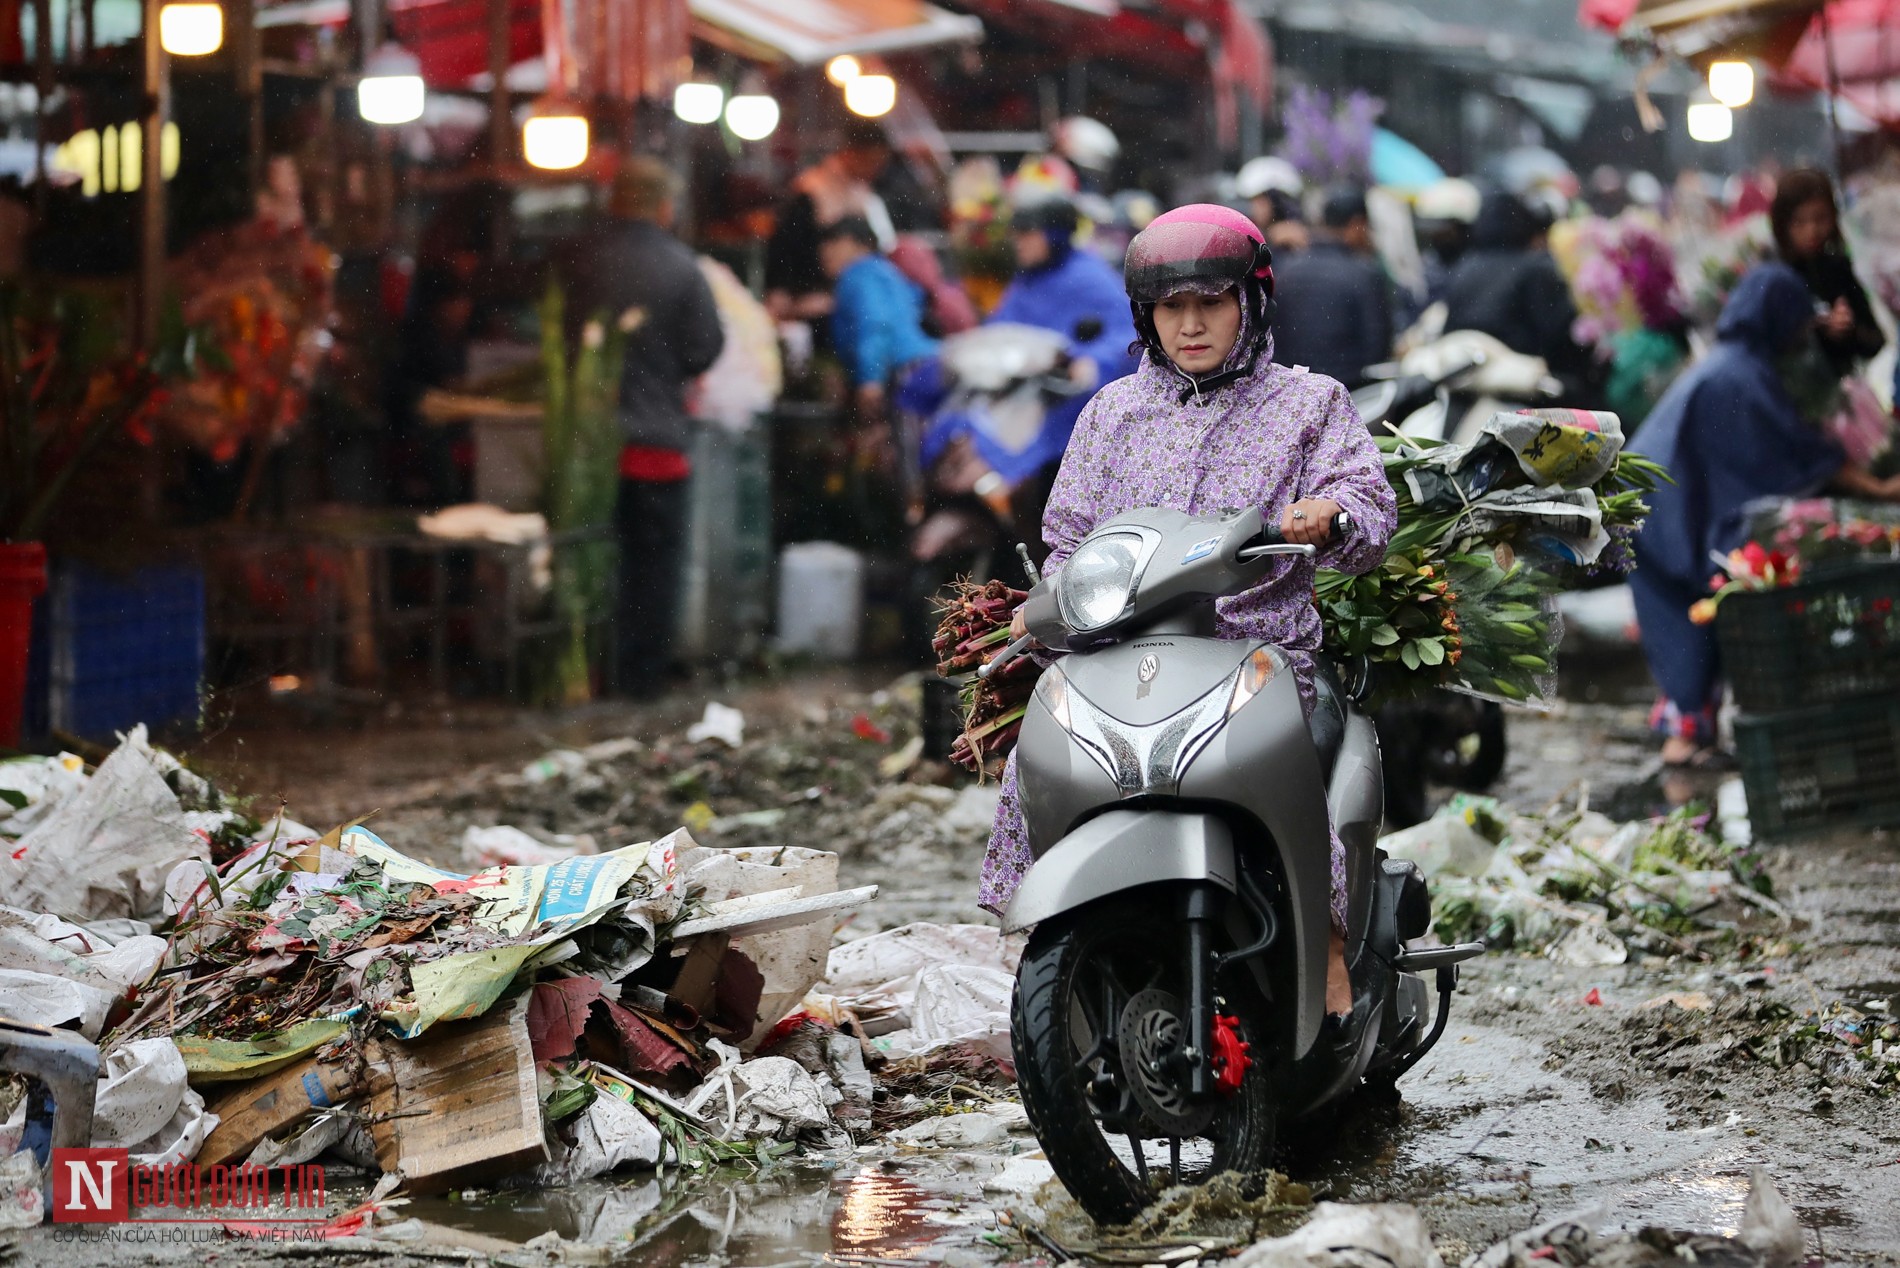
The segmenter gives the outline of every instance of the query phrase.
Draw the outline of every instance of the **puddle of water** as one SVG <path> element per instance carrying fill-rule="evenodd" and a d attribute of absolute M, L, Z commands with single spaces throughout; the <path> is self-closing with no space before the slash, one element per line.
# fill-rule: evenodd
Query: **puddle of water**
<path fill-rule="evenodd" d="M 413 1201 L 404 1214 L 469 1233 L 520 1243 L 551 1230 L 570 1240 L 615 1246 L 622 1261 L 648 1268 L 683 1268 L 710 1263 L 760 1265 L 823 1262 L 893 1266 L 940 1261 L 942 1245 L 975 1243 L 992 1224 L 980 1190 L 982 1175 L 1002 1161 L 945 1157 L 910 1160 L 814 1160 L 774 1165 L 756 1173 L 734 1168 L 703 1175 L 638 1176 L 623 1182 L 591 1181 L 561 1189 L 491 1193 L 466 1202 L 432 1197 Z"/>
<path fill-rule="evenodd" d="M 846 1180 L 830 1225 L 833 1257 L 842 1260 L 869 1261 L 902 1259 L 931 1240 L 933 1228 L 930 1196 L 912 1180 L 875 1168 L 868 1168 Z"/>

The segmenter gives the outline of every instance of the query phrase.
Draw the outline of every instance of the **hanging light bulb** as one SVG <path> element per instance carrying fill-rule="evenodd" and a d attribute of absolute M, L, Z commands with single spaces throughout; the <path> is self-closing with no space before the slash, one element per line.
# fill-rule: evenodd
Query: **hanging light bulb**
<path fill-rule="evenodd" d="M 365 63 L 358 87 L 359 113 L 364 120 L 375 124 L 394 125 L 412 122 L 423 114 L 426 96 L 419 59 L 394 41 L 381 46 Z"/>
<path fill-rule="evenodd" d="M 827 64 L 825 72 L 828 80 L 835 86 L 843 87 L 863 73 L 859 59 L 850 55 L 840 55 L 831 59 Z"/>
<path fill-rule="evenodd" d="M 775 131 L 780 117 L 779 103 L 769 95 L 752 93 L 736 95 L 725 106 L 725 123 L 734 135 L 743 140 L 756 141 L 764 139 Z"/>
<path fill-rule="evenodd" d="M 522 138 L 524 159 L 532 166 L 547 170 L 565 170 L 577 167 L 587 159 L 589 148 L 589 127 L 587 119 L 565 103 L 545 102 L 536 107 L 536 112 L 524 122 Z"/>
<path fill-rule="evenodd" d="M 1721 105 L 1731 108 L 1739 108 L 1748 104 L 1754 96 L 1754 73 L 1751 65 L 1744 61 L 1717 61 L 1710 64 L 1708 72 L 1708 85 L 1711 96 Z"/>
<path fill-rule="evenodd" d="M 855 114 L 869 118 L 880 117 L 892 111 L 896 98 L 896 84 L 891 76 L 879 74 L 860 75 L 843 86 L 845 105 Z"/>
<path fill-rule="evenodd" d="M 161 48 L 167 53 L 176 56 L 201 56 L 215 52 L 221 47 L 223 35 L 223 14 L 219 4 L 191 0 L 191 2 L 164 4 L 159 13 L 159 35 Z"/>
<path fill-rule="evenodd" d="M 1733 115 L 1729 106 L 1716 102 L 1699 102 L 1688 105 L 1686 121 L 1689 135 L 1695 142 L 1714 143 L 1729 139 L 1733 131 Z"/>
<path fill-rule="evenodd" d="M 725 103 L 724 89 L 718 84 L 687 82 L 677 86 L 674 97 L 674 108 L 676 116 L 685 122 L 693 124 L 713 124 L 720 119 Z"/>

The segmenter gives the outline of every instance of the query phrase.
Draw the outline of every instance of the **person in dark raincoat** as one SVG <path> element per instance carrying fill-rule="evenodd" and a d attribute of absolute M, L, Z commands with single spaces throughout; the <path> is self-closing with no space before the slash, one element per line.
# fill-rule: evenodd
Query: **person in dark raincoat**
<path fill-rule="evenodd" d="M 1707 765 L 1719 757 L 1713 746 L 1719 660 L 1712 626 L 1692 622 L 1689 609 L 1708 595 L 1714 554 L 1723 556 L 1745 544 L 1747 503 L 1764 497 L 1806 497 L 1829 487 L 1854 496 L 1900 501 L 1900 478 L 1881 480 L 1848 463 L 1835 441 L 1801 417 L 1776 364 L 1810 336 L 1815 312 L 1806 282 L 1785 264 L 1757 266 L 1737 284 L 1720 316 L 1715 350 L 1671 385 L 1630 447 L 1666 467 L 1674 479 L 1651 495 L 1652 512 L 1635 539 L 1636 569 L 1631 578 L 1644 653 L 1662 695 L 1651 721 L 1666 736 L 1662 756 L 1669 765 Z"/>

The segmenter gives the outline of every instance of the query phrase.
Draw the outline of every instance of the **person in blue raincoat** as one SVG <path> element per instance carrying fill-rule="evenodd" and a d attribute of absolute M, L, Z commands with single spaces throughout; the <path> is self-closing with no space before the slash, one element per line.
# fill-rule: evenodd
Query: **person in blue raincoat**
<path fill-rule="evenodd" d="M 1747 504 L 1759 498 L 1808 496 L 1829 488 L 1857 497 L 1900 501 L 1900 477 L 1881 479 L 1849 463 L 1834 440 L 1801 416 L 1778 365 L 1812 335 L 1814 306 L 1806 282 L 1786 265 L 1769 262 L 1749 271 L 1730 295 L 1717 325 L 1717 346 L 1706 358 L 1680 376 L 1660 400 L 1629 448 L 1664 465 L 1674 479 L 1650 495 L 1651 514 L 1634 541 L 1637 569 L 1630 575 L 1644 652 L 1661 694 L 1652 722 L 1664 736 L 1663 761 L 1672 766 L 1708 766 L 1721 758 L 1714 746 L 1719 667 L 1714 629 L 1692 621 L 1689 609 L 1708 594 L 1713 558 L 1745 545 Z"/>
<path fill-rule="evenodd" d="M 1073 245 L 1080 219 L 1073 202 L 1056 194 L 1019 206 L 1012 218 L 1013 249 L 1019 269 L 988 321 L 1026 324 L 1061 333 L 1071 338 L 1072 376 L 1092 389 L 1133 372 L 1138 361 L 1128 350 L 1136 338 L 1132 315 L 1120 275 L 1100 258 Z M 1085 391 L 1052 406 L 1045 423 L 1042 448 L 1052 462 L 1060 459 L 1078 416 L 1094 392 Z"/>

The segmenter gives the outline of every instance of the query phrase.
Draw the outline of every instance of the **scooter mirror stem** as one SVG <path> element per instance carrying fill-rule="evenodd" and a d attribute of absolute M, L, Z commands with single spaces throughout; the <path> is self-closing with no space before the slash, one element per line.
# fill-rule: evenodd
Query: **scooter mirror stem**
<path fill-rule="evenodd" d="M 1039 568 L 1032 558 L 1029 548 L 1026 543 L 1018 542 L 1016 549 L 1025 574 L 1032 587 L 1041 583 L 1042 577 Z"/>

